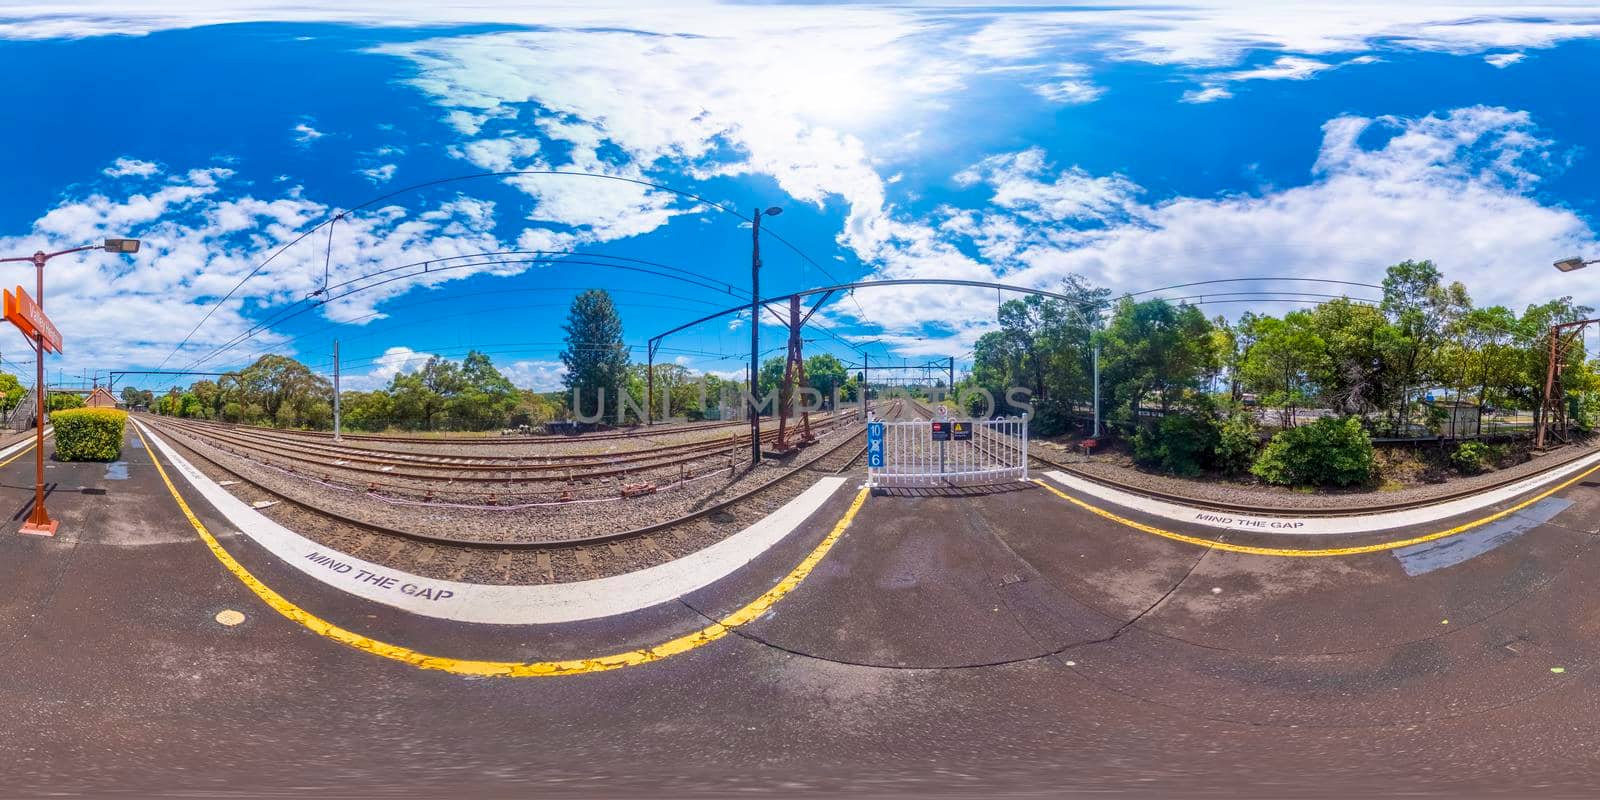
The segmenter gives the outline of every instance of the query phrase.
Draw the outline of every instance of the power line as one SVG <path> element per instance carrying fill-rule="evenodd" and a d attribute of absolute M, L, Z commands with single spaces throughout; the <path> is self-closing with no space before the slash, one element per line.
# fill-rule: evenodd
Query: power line
<path fill-rule="evenodd" d="M 402 187 L 380 195 L 342 211 L 300 234 L 277 249 L 242 278 L 221 298 L 215 302 L 202 318 L 160 363 L 161 368 L 183 348 L 220 307 L 229 300 L 248 282 L 286 251 L 325 226 L 329 226 L 353 212 L 366 208 L 399 195 L 453 182 L 485 178 L 536 175 L 559 175 L 610 180 L 644 186 L 677 194 L 734 216 L 744 221 L 750 221 L 737 211 L 695 194 L 654 182 L 620 176 L 565 170 L 519 170 L 477 173 L 437 179 Z"/>

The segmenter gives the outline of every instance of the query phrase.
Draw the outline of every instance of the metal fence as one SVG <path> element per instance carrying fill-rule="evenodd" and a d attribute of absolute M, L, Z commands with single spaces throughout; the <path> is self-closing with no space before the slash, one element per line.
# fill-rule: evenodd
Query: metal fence
<path fill-rule="evenodd" d="M 900 487 L 974 486 L 1028 478 L 1028 427 L 1025 419 L 994 420 L 868 421 L 868 486 L 875 488 Z"/>

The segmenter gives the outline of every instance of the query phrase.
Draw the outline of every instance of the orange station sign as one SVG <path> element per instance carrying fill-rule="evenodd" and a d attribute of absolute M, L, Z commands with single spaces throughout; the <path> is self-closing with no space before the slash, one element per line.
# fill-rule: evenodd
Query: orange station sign
<path fill-rule="evenodd" d="M 3 311 L 5 319 L 11 322 L 29 339 L 33 339 L 41 334 L 45 350 L 62 353 L 62 340 L 59 332 L 37 303 L 18 285 L 14 290 L 3 290 Z"/>

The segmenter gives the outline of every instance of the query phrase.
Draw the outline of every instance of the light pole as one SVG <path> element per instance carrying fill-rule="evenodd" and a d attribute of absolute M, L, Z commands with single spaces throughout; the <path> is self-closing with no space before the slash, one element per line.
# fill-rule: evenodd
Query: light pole
<path fill-rule="evenodd" d="M 1600 263 L 1600 259 L 1592 260 L 1586 260 L 1580 257 L 1570 257 L 1555 262 L 1554 265 L 1557 269 L 1563 272 L 1569 272 L 1577 270 L 1593 264 Z"/>
<path fill-rule="evenodd" d="M 751 407 L 751 448 L 752 466 L 759 465 L 761 458 L 759 407 L 756 403 L 756 396 L 759 379 L 759 317 L 760 303 L 759 272 L 761 264 L 759 253 L 759 239 L 762 216 L 776 216 L 782 213 L 782 208 L 774 206 L 763 210 L 757 209 L 752 218 L 752 275 L 750 378 L 748 399 Z"/>
<path fill-rule="evenodd" d="M 53 537 L 58 524 L 49 517 L 45 504 L 44 477 L 44 426 L 47 413 L 47 401 L 44 385 L 45 334 L 41 326 L 34 331 L 36 371 L 36 479 L 34 508 L 20 532 Z M 42 318 L 44 303 L 44 267 L 49 260 L 58 256 L 93 250 L 127 254 L 137 253 L 141 247 L 138 239 L 105 239 L 102 245 L 90 245 L 49 253 L 39 251 L 28 257 L 0 258 L 0 263 L 31 262 L 36 266 L 36 304 Z"/>

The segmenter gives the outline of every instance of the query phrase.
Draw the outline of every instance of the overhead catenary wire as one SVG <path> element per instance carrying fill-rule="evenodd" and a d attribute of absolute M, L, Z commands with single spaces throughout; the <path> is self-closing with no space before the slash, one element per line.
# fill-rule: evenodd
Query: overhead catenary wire
<path fill-rule="evenodd" d="M 205 314 L 162 361 L 158 367 L 163 367 L 188 344 L 199 329 L 250 280 L 292 247 L 326 226 L 330 228 L 329 260 L 331 258 L 331 225 L 355 212 L 368 208 L 398 196 L 449 183 L 490 178 L 505 178 L 537 175 L 579 177 L 622 182 L 673 193 L 747 222 L 752 220 L 738 211 L 697 194 L 659 183 L 638 178 L 580 171 L 551 169 L 492 171 L 445 177 L 417 183 L 391 190 L 349 207 L 305 230 L 275 250 L 253 268 L 209 308 Z M 821 265 L 790 242 L 769 231 L 771 236 L 824 273 L 829 274 Z"/>

